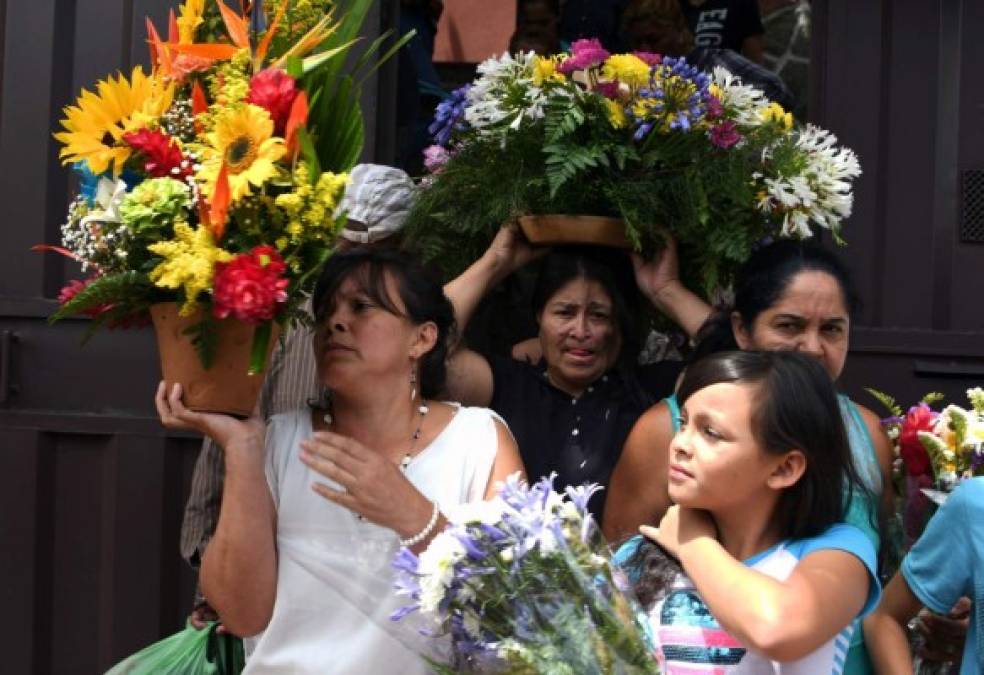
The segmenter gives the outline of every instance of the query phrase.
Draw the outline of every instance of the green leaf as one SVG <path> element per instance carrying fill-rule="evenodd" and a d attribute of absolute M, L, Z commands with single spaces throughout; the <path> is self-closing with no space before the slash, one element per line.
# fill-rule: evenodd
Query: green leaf
<path fill-rule="evenodd" d="M 249 375 L 258 375 L 264 371 L 268 347 L 271 335 L 272 325 L 272 321 L 266 321 L 256 327 L 254 331 L 250 357 Z"/>
<path fill-rule="evenodd" d="M 885 409 L 889 411 L 892 416 L 899 417 L 903 416 L 903 411 L 901 407 L 893 397 L 879 390 L 872 388 L 865 388 L 865 390 L 877 400 Z"/>
<path fill-rule="evenodd" d="M 184 330 L 183 334 L 188 335 L 199 356 L 200 362 L 205 370 L 210 369 L 214 362 L 218 344 L 218 332 L 212 314 L 205 312 L 201 321 L 190 326 Z"/>

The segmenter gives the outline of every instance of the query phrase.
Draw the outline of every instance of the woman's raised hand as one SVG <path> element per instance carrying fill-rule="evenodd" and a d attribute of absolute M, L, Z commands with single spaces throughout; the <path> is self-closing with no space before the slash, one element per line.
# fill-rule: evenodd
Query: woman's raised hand
<path fill-rule="evenodd" d="M 674 284 L 680 284 L 677 247 L 674 238 L 668 234 L 664 234 L 665 247 L 656 253 L 652 260 L 645 260 L 637 253 L 633 252 L 631 255 L 637 283 L 643 294 L 658 306 L 662 295 L 666 289 Z"/>
<path fill-rule="evenodd" d="M 385 457 L 348 437 L 326 431 L 318 431 L 309 439 L 301 442 L 300 459 L 313 470 L 337 484 L 340 489 L 316 482 L 311 486 L 317 493 L 329 500 L 376 524 L 392 529 L 404 538 L 414 535 L 428 522 L 433 510 L 433 504 L 411 484 L 396 465 Z"/>
<path fill-rule="evenodd" d="M 265 437 L 265 426 L 257 406 L 250 418 L 243 420 L 224 414 L 195 412 L 185 407 L 182 401 L 182 388 L 180 384 L 175 383 L 168 393 L 165 381 L 160 381 L 155 397 L 155 402 L 162 425 L 170 429 L 180 429 L 196 431 L 210 437 L 222 448 L 228 448 L 230 444 L 246 444 L 263 448 Z"/>
<path fill-rule="evenodd" d="M 500 227 L 488 250 L 487 255 L 491 256 L 495 266 L 503 278 L 535 259 L 547 253 L 548 248 L 533 246 L 525 237 L 516 222 L 510 222 Z"/>

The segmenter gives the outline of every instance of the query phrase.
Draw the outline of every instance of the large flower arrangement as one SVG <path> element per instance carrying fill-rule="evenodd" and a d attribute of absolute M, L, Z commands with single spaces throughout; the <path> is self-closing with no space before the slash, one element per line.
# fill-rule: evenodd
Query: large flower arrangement
<path fill-rule="evenodd" d="M 186 0 L 170 16 L 166 39 L 147 21 L 152 66 L 149 73 L 138 65 L 129 73 L 108 76 L 66 109 L 56 139 L 62 143 L 60 157 L 79 174 L 80 190 L 61 229 L 63 247 L 42 246 L 75 258 L 90 276 L 63 288 L 55 320 L 83 312 L 94 319 L 93 325 L 123 326 L 142 321 L 150 305 L 173 300 L 184 316 L 201 315 L 191 334 L 207 367 L 216 322 L 229 317 L 256 326 L 251 370 L 261 370 L 272 323 L 304 318 L 298 307 L 313 283 L 313 273 L 327 257 L 340 224 L 333 214 L 348 177 L 343 172 L 357 160 L 363 140 L 356 82 L 339 70 L 371 1 L 349 2 L 346 14 L 337 18 L 328 0 L 276 0 L 239 14 L 220 0 Z"/>
<path fill-rule="evenodd" d="M 397 592 L 410 598 L 412 603 L 393 614 L 396 621 L 417 610 L 432 621 L 435 635 L 451 635 L 456 655 L 451 663 L 433 664 L 438 672 L 564 673 L 658 673 L 658 668 L 647 642 L 645 622 L 627 591 L 624 576 L 612 566 L 610 553 L 585 505 L 598 486 L 567 487 L 563 496 L 554 491 L 552 475 L 529 487 L 514 476 L 504 483 L 496 499 L 464 506 L 448 515 L 451 524 L 418 557 L 404 547 L 393 562 L 398 572 Z"/>
<path fill-rule="evenodd" d="M 477 80 L 458 90 L 440 105 L 431 128 L 436 143 L 425 151 L 425 163 L 430 172 L 407 229 L 426 254 L 454 274 L 478 255 L 500 224 L 523 214 L 589 214 L 623 218 L 627 237 L 637 250 L 660 246 L 662 227 L 676 237 L 691 267 L 701 270 L 705 289 L 727 280 L 759 239 L 772 235 L 809 238 L 815 225 L 837 234 L 852 208 L 851 180 L 861 173 L 857 158 L 828 132 L 811 125 L 796 128 L 789 113 L 721 67 L 705 74 L 681 59 L 645 53 L 610 54 L 595 40 L 579 40 L 568 54 L 544 57 L 529 53 L 491 58 L 479 66 Z"/>
<path fill-rule="evenodd" d="M 931 393 L 905 411 L 891 396 L 876 390 L 867 390 L 891 412 L 891 416 L 883 420 L 883 426 L 893 443 L 896 457 L 896 479 L 901 488 L 899 492 L 903 497 L 902 516 L 906 547 L 917 539 L 929 515 L 931 502 L 942 503 L 948 494 L 964 479 L 984 474 L 984 389 L 979 387 L 966 390 L 970 408 L 964 408 L 950 404 L 937 411 L 932 407 L 944 399 L 943 394 Z"/>

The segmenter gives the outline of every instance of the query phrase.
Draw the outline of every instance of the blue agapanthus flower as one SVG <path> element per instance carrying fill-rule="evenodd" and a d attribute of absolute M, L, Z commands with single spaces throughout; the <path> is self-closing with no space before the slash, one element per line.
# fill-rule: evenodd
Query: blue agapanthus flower
<path fill-rule="evenodd" d="M 708 109 L 710 77 L 682 58 L 667 57 L 657 66 L 653 68 L 649 84 L 638 91 L 638 98 L 628 111 L 636 124 L 634 139 L 639 141 L 655 129 L 662 133 L 673 131 L 688 132 L 702 121 Z"/>
<path fill-rule="evenodd" d="M 434 121 L 428 126 L 428 131 L 433 137 L 437 145 L 447 146 L 454 131 L 463 131 L 467 129 L 468 125 L 464 118 L 464 114 L 467 101 L 467 94 L 472 84 L 467 84 L 455 90 L 436 107 Z"/>

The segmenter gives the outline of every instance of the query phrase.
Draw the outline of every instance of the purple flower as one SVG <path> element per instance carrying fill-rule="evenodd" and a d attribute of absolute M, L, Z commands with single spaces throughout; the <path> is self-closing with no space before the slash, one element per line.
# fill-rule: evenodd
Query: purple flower
<path fill-rule="evenodd" d="M 440 145 L 431 145 L 423 150 L 424 164 L 427 170 L 432 174 L 440 172 L 440 171 L 451 156 L 447 149 Z"/>
<path fill-rule="evenodd" d="M 577 487 L 569 486 L 565 488 L 566 495 L 582 515 L 587 514 L 587 505 L 592 496 L 603 489 L 601 485 L 594 483 L 581 485 Z"/>
<path fill-rule="evenodd" d="M 716 146 L 723 149 L 727 149 L 732 147 L 738 143 L 742 138 L 741 133 L 737 131 L 736 124 L 733 120 L 727 120 L 713 126 L 709 133 L 710 141 Z"/>
<path fill-rule="evenodd" d="M 419 560 L 417 556 L 408 548 L 402 547 L 395 556 L 391 564 L 393 568 L 401 572 L 412 575 L 416 575 L 418 570 Z"/>
<path fill-rule="evenodd" d="M 419 605 L 413 604 L 399 608 L 390 614 L 389 619 L 392 621 L 399 621 L 401 620 L 411 613 L 419 609 Z"/>
<path fill-rule="evenodd" d="M 709 119 L 717 119 L 723 114 L 724 110 L 722 103 L 715 95 L 708 94 L 705 100 L 706 110 L 707 108 L 706 117 Z"/>
<path fill-rule="evenodd" d="M 469 83 L 455 90 L 436 107 L 434 120 L 428 128 L 428 132 L 433 136 L 437 145 L 446 146 L 450 140 L 453 131 L 465 131 L 468 126 L 464 119 L 464 113 L 467 101 L 467 93 L 471 87 Z"/>
<path fill-rule="evenodd" d="M 455 531 L 452 534 L 462 545 L 469 557 L 474 560 L 481 560 L 488 556 L 488 551 L 483 550 L 475 539 L 466 531 Z"/>
<path fill-rule="evenodd" d="M 577 40 L 572 44 L 571 55 L 557 66 L 558 71 L 564 74 L 569 74 L 574 71 L 587 69 L 602 64 L 610 55 L 597 38 Z"/>
<path fill-rule="evenodd" d="M 619 83 L 616 81 L 612 81 L 608 82 L 600 82 L 594 85 L 593 90 L 606 98 L 614 100 L 618 98 L 619 90 Z"/>
<path fill-rule="evenodd" d="M 648 65 L 652 67 L 658 65 L 662 62 L 663 58 L 661 55 L 655 53 L 643 51 L 634 51 L 633 55 L 643 61 Z"/>

